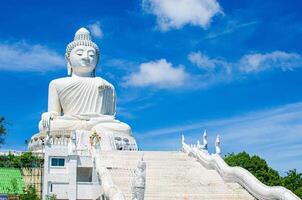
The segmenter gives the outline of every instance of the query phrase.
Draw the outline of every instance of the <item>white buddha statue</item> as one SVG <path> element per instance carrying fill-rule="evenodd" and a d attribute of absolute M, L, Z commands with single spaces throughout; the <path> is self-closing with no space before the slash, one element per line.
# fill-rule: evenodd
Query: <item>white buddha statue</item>
<path fill-rule="evenodd" d="M 127 138 L 132 138 L 130 126 L 115 119 L 116 109 L 116 96 L 114 87 L 110 83 L 103 79 L 95 76 L 96 66 L 99 59 L 99 48 L 91 39 L 89 31 L 84 28 L 80 28 L 76 33 L 73 41 L 66 47 L 66 55 L 68 74 L 70 77 L 61 78 L 51 81 L 49 85 L 48 106 L 48 112 L 43 113 L 39 125 L 40 132 L 48 132 L 66 130 L 70 131 L 77 130 L 84 130 L 88 131 L 95 130 L 103 139 L 114 140 L 115 136 Z"/>

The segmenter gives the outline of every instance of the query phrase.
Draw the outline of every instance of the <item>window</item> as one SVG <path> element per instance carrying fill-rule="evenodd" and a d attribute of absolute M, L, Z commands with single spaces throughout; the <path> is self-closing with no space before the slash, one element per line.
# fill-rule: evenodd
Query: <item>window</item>
<path fill-rule="evenodd" d="M 65 166 L 65 159 L 63 158 L 51 158 L 51 166 L 61 167 Z"/>
<path fill-rule="evenodd" d="M 77 170 L 77 182 L 92 182 L 92 168 L 88 167 L 78 167 Z"/>

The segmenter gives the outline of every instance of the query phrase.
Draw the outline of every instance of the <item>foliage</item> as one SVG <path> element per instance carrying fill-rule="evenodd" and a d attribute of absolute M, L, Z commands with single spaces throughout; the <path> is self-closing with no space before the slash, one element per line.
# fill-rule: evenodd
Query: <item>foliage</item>
<path fill-rule="evenodd" d="M 31 185 L 29 186 L 24 190 L 24 194 L 22 194 L 19 196 L 19 200 L 40 200 L 39 195 L 38 197 L 37 192 L 34 186 Z"/>
<path fill-rule="evenodd" d="M 0 167 L 12 167 L 16 168 L 29 167 L 38 167 L 42 165 L 44 160 L 32 154 L 32 152 L 25 152 L 18 156 L 18 155 L 9 154 L 7 155 L 0 155 Z"/>
<path fill-rule="evenodd" d="M 5 118 L 0 116 L 0 148 L 5 142 L 5 137 L 7 133 L 6 129 L 4 125 L 5 125 Z"/>
<path fill-rule="evenodd" d="M 259 180 L 263 183 L 270 186 L 283 186 L 287 188 L 301 198 L 302 198 L 302 174 L 297 172 L 296 170 L 289 170 L 284 177 L 280 176 L 277 171 L 268 166 L 267 162 L 263 159 L 256 155 L 252 156 L 245 152 L 240 153 L 236 154 L 233 153 L 226 155 L 224 159 L 227 164 L 231 166 L 239 166 L 244 168 L 250 172 Z"/>
<path fill-rule="evenodd" d="M 298 173 L 295 168 L 294 170 L 289 170 L 286 175 L 283 179 L 283 186 L 294 192 L 295 194 L 301 198 L 302 198 L 302 173 Z"/>
<path fill-rule="evenodd" d="M 255 156 L 250 156 L 247 152 L 242 152 L 237 154 L 232 153 L 227 155 L 225 158 L 226 163 L 227 163 L 231 166 L 238 166 L 242 167 L 246 169 L 250 172 L 262 182 L 267 185 L 272 186 L 280 184 L 281 178 L 278 172 L 270 167 L 268 165 L 266 161 L 258 156 L 254 155 Z"/>
<path fill-rule="evenodd" d="M 14 195 L 18 194 L 18 184 L 16 179 L 14 178 L 15 179 L 11 179 L 10 184 L 9 188 L 8 186 L 7 188 L 8 194 L 16 194 Z"/>
<path fill-rule="evenodd" d="M 57 198 L 55 194 L 51 194 L 53 195 L 46 195 L 46 200 L 57 200 Z"/>

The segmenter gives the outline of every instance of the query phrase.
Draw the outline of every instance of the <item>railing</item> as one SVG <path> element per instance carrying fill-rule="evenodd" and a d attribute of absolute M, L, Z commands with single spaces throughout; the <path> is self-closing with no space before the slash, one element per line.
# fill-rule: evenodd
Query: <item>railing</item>
<path fill-rule="evenodd" d="M 32 137 L 28 145 L 28 149 L 31 151 L 43 151 L 44 146 L 46 137 L 48 137 L 47 139 L 49 143 L 49 144 L 54 145 L 64 145 L 64 146 L 68 145 L 70 137 L 70 136 L 73 131 L 69 130 L 64 130 L 60 131 L 50 131 L 48 135 L 46 132 L 41 132 L 33 136 Z"/>
<path fill-rule="evenodd" d="M 261 182 L 247 170 L 241 167 L 230 167 L 223 159 L 220 155 L 220 139 L 215 141 L 216 154 L 209 154 L 206 148 L 202 148 L 198 145 L 189 145 L 184 142 L 184 136 L 182 142 L 182 151 L 193 157 L 197 159 L 197 161 L 207 168 L 211 169 L 215 169 L 222 177 L 225 181 L 230 182 L 236 182 L 246 189 L 250 193 L 256 198 L 260 200 L 302 200 L 292 192 L 284 187 L 278 186 L 267 186 Z"/>
<path fill-rule="evenodd" d="M 67 146 L 69 143 L 71 135 L 76 131 L 74 130 L 52 130 L 54 131 L 44 132 L 40 132 L 37 134 L 33 135 L 30 141 L 29 140 L 28 148 L 30 151 L 39 152 L 43 152 L 46 141 L 47 139 L 48 144 L 53 145 L 58 145 Z M 122 138 L 119 138 L 122 140 L 119 142 L 115 140 L 113 141 L 115 149 L 119 150 L 138 151 L 137 145 L 134 140 L 129 142 L 131 143 L 127 143 L 123 142 Z"/>
<path fill-rule="evenodd" d="M 93 161 L 94 161 L 96 171 L 101 181 L 105 196 L 110 200 L 126 200 L 125 196 L 124 195 L 120 189 L 115 185 L 113 181 L 110 173 L 108 169 L 104 166 L 103 165 L 101 161 L 101 153 L 99 149 L 95 148 L 93 145 L 91 153 Z"/>

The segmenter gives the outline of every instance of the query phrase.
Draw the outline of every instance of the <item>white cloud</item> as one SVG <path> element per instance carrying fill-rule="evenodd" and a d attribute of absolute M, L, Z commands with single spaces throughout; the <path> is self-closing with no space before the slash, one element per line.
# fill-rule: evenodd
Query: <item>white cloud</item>
<path fill-rule="evenodd" d="M 130 107 L 130 108 L 121 106 L 117 108 L 117 115 L 120 116 L 121 116 L 127 119 L 134 119 L 138 116 L 136 114 L 141 111 L 149 108 L 154 106 L 156 104 L 152 103 L 148 103 L 141 105 L 140 106 L 138 102 L 137 104 L 136 102 L 137 106 L 133 108 Z"/>
<path fill-rule="evenodd" d="M 39 44 L 32 45 L 25 42 L 17 42 L 19 43 L 9 44 L 4 43 L 0 44 L 0 70 L 21 71 L 39 71 L 39 72 L 56 70 L 59 68 L 63 68 L 65 64 L 64 57 L 58 54 L 57 52 Z"/>
<path fill-rule="evenodd" d="M 166 31 L 173 28 L 179 29 L 188 24 L 198 26 L 205 28 L 211 23 L 213 17 L 219 13 L 223 13 L 219 4 L 216 0 L 143 0 L 143 6 L 144 10 L 155 15 L 157 18 L 157 22 L 159 27 L 161 31 Z"/>
<path fill-rule="evenodd" d="M 236 80 L 245 78 L 250 74 L 277 69 L 285 71 L 288 70 L 293 70 L 302 66 L 302 55 L 295 53 L 291 53 L 280 51 L 274 51 L 270 53 L 264 53 L 246 54 L 234 62 L 229 62 L 222 58 L 212 58 L 198 51 L 199 52 L 192 52 L 188 54 L 188 60 L 194 65 L 203 70 L 194 74 L 186 72 L 183 66 L 175 67 L 164 59 L 143 63 L 141 64 L 138 72 L 131 73 L 130 75 L 125 78 L 126 82 L 125 85 L 139 87 L 152 86 L 158 88 L 172 89 L 176 87 L 184 86 L 193 89 L 203 89 L 221 83 L 227 83 Z M 189 77 L 191 81 L 186 81 Z"/>
<path fill-rule="evenodd" d="M 294 68 L 301 67 L 302 63 L 302 56 L 296 53 L 290 53 L 279 51 L 274 51 L 274 52 L 263 54 L 255 53 L 257 54 L 249 54 L 242 57 L 238 63 L 239 68 L 241 72 L 248 73 L 254 73 L 271 69 L 280 69 L 285 71 L 288 70 L 293 70 Z"/>
<path fill-rule="evenodd" d="M 302 56 L 296 53 L 289 53 L 281 51 L 272 51 L 274 52 L 261 54 L 262 53 L 248 54 L 243 56 L 236 62 L 227 62 L 221 59 L 216 58 L 212 58 L 200 52 L 191 52 L 188 56 L 189 61 L 193 64 L 200 68 L 205 69 L 211 70 L 219 68 L 229 68 L 229 72 L 236 73 L 236 75 L 241 74 L 257 73 L 258 72 L 265 71 L 273 69 L 280 69 L 284 71 L 290 70 L 294 70 L 295 68 L 302 67 Z"/>
<path fill-rule="evenodd" d="M 160 59 L 160 60 L 143 63 L 140 65 L 139 70 L 138 72 L 135 72 L 126 77 L 125 78 L 125 85 L 140 87 L 150 86 L 153 87 L 165 89 L 172 88 L 174 88 L 182 86 L 185 82 L 188 76 L 188 75 L 185 71 L 183 66 L 174 67 L 171 63 L 168 62 L 164 59 Z"/>
<path fill-rule="evenodd" d="M 97 38 L 101 38 L 99 39 L 103 38 L 103 32 L 101 28 L 100 22 L 98 21 L 92 24 L 88 25 L 88 27 L 92 35 L 93 36 Z"/>
<path fill-rule="evenodd" d="M 204 88 L 223 82 L 228 82 L 243 78 L 250 74 L 255 73 L 277 69 L 285 71 L 289 70 L 293 70 L 296 68 L 302 67 L 302 56 L 296 53 L 289 53 L 281 51 L 272 51 L 274 52 L 261 54 L 262 53 L 248 54 L 243 56 L 238 60 L 234 62 L 228 62 L 223 59 L 219 58 L 212 58 L 200 52 L 192 52 L 188 55 L 188 59 L 191 63 L 199 68 L 204 70 L 198 74 L 191 75 L 191 78 L 196 81 L 195 85 L 199 86 L 199 88 Z"/>
<path fill-rule="evenodd" d="M 233 33 L 234 32 L 239 29 L 245 28 L 251 26 L 253 26 L 259 23 L 258 21 L 253 21 L 245 23 L 241 23 L 240 25 L 237 21 L 228 21 L 227 27 L 223 27 L 223 28 L 223 30 L 221 31 L 210 32 L 206 38 L 204 39 L 214 39 L 220 37 L 224 35 Z M 221 28 L 222 28 L 222 27 L 218 27 Z"/>
<path fill-rule="evenodd" d="M 301 150 L 302 148 L 302 127 L 301 123 L 302 119 L 302 102 L 299 103 L 289 104 L 278 107 L 240 115 L 229 118 L 206 121 L 202 121 L 194 123 L 173 126 L 168 128 L 150 130 L 146 132 L 136 134 L 141 143 L 147 142 L 152 139 L 154 149 L 154 144 L 162 143 L 158 145 L 164 146 L 168 149 L 175 148 L 175 144 L 180 144 L 180 134 L 184 132 L 187 142 L 196 142 L 196 140 L 202 138 L 202 132 L 205 127 L 208 131 L 209 143 L 210 152 L 214 152 L 214 141 L 217 134 L 220 134 L 222 141 L 222 147 L 223 153 L 246 151 L 250 153 L 259 155 L 267 160 L 270 165 L 282 172 L 295 168 L 302 172 L 302 164 L 301 166 L 302 154 Z M 175 141 L 165 145 L 164 142 L 167 139 Z M 174 144 L 170 146 L 167 145 Z"/>
<path fill-rule="evenodd" d="M 191 52 L 188 56 L 189 61 L 195 65 L 202 69 L 209 70 L 214 70 L 219 65 L 224 65 L 227 64 L 223 61 L 218 59 L 212 59 L 207 56 L 208 55 L 203 54 L 200 52 Z"/>
<path fill-rule="evenodd" d="M 104 63 L 101 65 L 111 67 L 124 70 L 125 71 L 131 71 L 134 67 L 138 65 L 139 63 L 124 59 L 115 58 L 113 59 L 109 59 L 103 58 L 105 59 L 101 62 Z"/>

